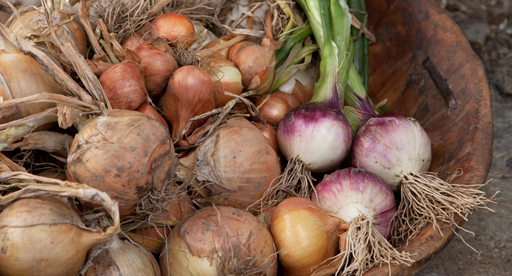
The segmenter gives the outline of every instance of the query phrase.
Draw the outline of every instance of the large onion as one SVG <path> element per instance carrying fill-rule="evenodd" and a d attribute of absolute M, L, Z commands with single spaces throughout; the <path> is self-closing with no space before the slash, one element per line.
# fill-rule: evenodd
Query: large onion
<path fill-rule="evenodd" d="M 48 73 L 31 57 L 18 50 L 15 46 L 2 35 L 0 35 L 0 96 L 3 101 L 25 97 L 45 92 L 60 94 L 64 93 L 60 87 Z M 0 109 L 0 123 L 3 123 L 23 118 L 33 114 L 41 112 L 56 105 L 52 103 L 22 103 L 14 106 L 6 107 Z"/>
<path fill-rule="evenodd" d="M 260 199 L 266 190 L 281 173 L 278 156 L 266 138 L 257 127 L 244 118 L 236 117 L 227 121 L 225 125 L 219 127 L 215 134 L 204 142 L 198 150 L 197 162 L 192 175 L 196 176 L 192 181 L 194 186 L 199 189 L 204 198 L 197 200 L 204 204 L 227 205 L 238 208 L 245 209 Z M 256 212 L 259 206 L 254 206 Z"/>
<path fill-rule="evenodd" d="M 68 178 L 81 183 L 85 183 L 100 190 L 104 191 L 119 203 L 121 216 L 131 214 L 132 209 L 148 192 L 161 190 L 166 181 L 173 179 L 177 162 L 168 131 L 160 122 L 137 111 L 119 110 L 111 110 L 85 124 L 76 136 L 71 146 L 67 161 L 67 168 Z"/>
<path fill-rule="evenodd" d="M 159 257 L 163 275 L 174 275 L 179 276 L 192 275 L 277 275 L 277 261 L 275 247 L 270 233 L 264 224 L 251 214 L 235 208 L 224 206 L 218 207 L 209 207 L 202 209 L 186 218 L 179 226 L 175 227 L 167 242 L 167 246 Z"/>
<path fill-rule="evenodd" d="M 52 41 L 51 36 L 47 30 L 48 26 L 44 13 L 41 9 L 30 6 L 18 11 L 27 25 L 23 24 L 16 16 L 12 16 L 6 23 L 7 27 L 15 32 L 20 38 L 29 38 L 33 40 L 43 40 Z M 54 14 L 52 16 L 54 30 L 57 36 L 62 43 L 70 43 L 77 51 L 83 55 L 85 55 L 87 50 L 87 39 L 84 31 L 78 22 L 74 20 L 67 20 L 69 16 L 61 13 L 60 15 Z M 59 18 L 67 23 L 63 24 L 61 22 L 54 22 Z M 44 34 L 44 37 L 38 37 L 38 34 Z M 34 30 L 38 30 L 40 33 L 34 33 Z M 44 42 L 37 42 L 40 44 L 45 45 Z"/>
<path fill-rule="evenodd" d="M 85 276 L 128 276 L 132 275 L 143 276 L 161 276 L 160 268 L 154 256 L 142 247 L 122 240 L 115 236 L 107 248 L 100 252 L 92 261 L 92 265 L 86 272 Z"/>
<path fill-rule="evenodd" d="M 87 228 L 74 210 L 61 199 L 53 197 L 45 197 L 43 198 L 33 198 L 19 199 L 6 207 L 0 214 L 0 244 L 2 249 L 0 255 L 0 274 L 4 276 L 30 276 L 34 275 L 45 276 L 61 275 L 66 276 L 75 276 L 84 263 L 88 250 L 95 245 L 105 241 L 109 238 L 104 236 L 101 232 Z"/>

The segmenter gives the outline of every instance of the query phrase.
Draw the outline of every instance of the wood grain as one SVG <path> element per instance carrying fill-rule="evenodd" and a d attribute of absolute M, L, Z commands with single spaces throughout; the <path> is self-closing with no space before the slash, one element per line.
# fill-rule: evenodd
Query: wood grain
<path fill-rule="evenodd" d="M 493 127 L 490 91 L 482 62 L 474 52 L 459 27 L 434 0 L 382 0 L 367 2 L 370 29 L 376 37 L 377 42 L 370 46 L 370 76 L 369 93 L 375 103 L 387 99 L 387 107 L 392 111 L 417 119 L 429 134 L 432 142 L 433 158 L 430 171 L 439 173 L 442 178 L 448 173 L 463 169 L 463 175 L 454 179 L 453 183 L 484 183 L 488 175 L 492 157 Z M 389 275 L 389 268 L 392 275 L 413 275 L 429 262 L 453 239 L 454 235 L 448 227 L 443 228 L 443 234 L 427 226 L 419 236 L 409 242 L 406 251 L 412 253 L 415 262 L 412 266 L 397 265 L 375 268 L 364 275 Z"/>

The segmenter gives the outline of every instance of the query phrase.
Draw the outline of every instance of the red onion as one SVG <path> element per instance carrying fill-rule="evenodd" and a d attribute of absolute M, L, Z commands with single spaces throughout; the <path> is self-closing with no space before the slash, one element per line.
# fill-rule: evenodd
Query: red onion
<path fill-rule="evenodd" d="M 318 204 L 326 213 L 340 218 L 349 223 L 355 218 L 361 215 L 365 216 L 371 220 L 374 226 L 384 237 L 389 238 L 391 234 L 391 222 L 396 210 L 396 205 L 394 196 L 391 190 L 382 179 L 374 174 L 367 171 L 353 168 L 338 170 L 326 176 L 316 187 L 316 193 L 313 193 L 312 200 Z"/>
<path fill-rule="evenodd" d="M 394 112 L 374 117 L 368 120 L 366 124 L 362 126 L 355 136 L 353 141 L 351 153 L 351 165 L 355 167 L 370 171 L 382 178 L 391 188 L 395 193 L 398 189 L 398 185 L 403 175 L 412 172 L 419 173 L 428 171 L 432 157 L 431 154 L 431 144 L 429 136 L 417 121 L 412 118 L 407 118 Z"/>
<path fill-rule="evenodd" d="M 293 109 L 282 118 L 277 128 L 277 136 L 279 147 L 284 157 L 289 160 L 298 156 L 303 161 L 312 172 L 325 172 L 330 170 L 341 164 L 348 154 L 352 139 L 350 126 L 347 120 L 343 114 L 339 109 L 329 107 L 322 103 L 314 102 L 299 106 Z"/>

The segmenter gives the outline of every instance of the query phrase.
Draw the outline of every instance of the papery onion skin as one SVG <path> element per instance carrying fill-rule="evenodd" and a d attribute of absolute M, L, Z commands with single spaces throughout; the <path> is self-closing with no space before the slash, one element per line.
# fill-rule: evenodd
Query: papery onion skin
<path fill-rule="evenodd" d="M 163 112 L 166 119 L 170 122 L 172 131 L 171 136 L 174 140 L 178 138 L 191 118 L 213 110 L 215 108 L 215 104 L 212 80 L 209 75 L 204 69 L 194 66 L 182 66 L 173 73 L 169 81 L 166 91 L 159 101 L 158 105 Z M 202 125 L 209 118 L 195 121 L 190 127 L 187 134 L 192 132 L 196 128 Z"/>
<path fill-rule="evenodd" d="M 46 276 L 60 275 L 65 276 L 76 276 L 85 261 L 88 250 L 93 246 L 102 242 L 98 233 L 86 229 L 79 217 L 71 208 L 60 199 L 52 197 L 43 198 L 32 198 L 20 199 L 7 206 L 0 214 L 0 245 L 2 249 L 0 253 L 0 274 L 4 276 L 31 276 L 35 275 Z"/>
<path fill-rule="evenodd" d="M 316 193 L 312 193 L 312 201 L 317 203 L 326 213 L 340 218 L 347 222 L 352 222 L 352 220 L 361 215 L 364 215 L 372 221 L 372 223 L 382 236 L 389 239 L 393 229 L 392 219 L 397 209 L 394 195 L 392 191 L 382 179 L 374 174 L 364 170 L 351 168 L 338 170 L 324 177 L 322 181 L 316 186 Z"/>
<path fill-rule="evenodd" d="M 170 139 L 168 130 L 158 121 L 137 111 L 121 110 L 111 110 L 98 117 L 86 123 L 75 137 L 70 149 L 67 161 L 67 169 L 68 179 L 81 183 L 86 183 L 90 186 L 107 193 L 110 197 L 118 202 L 121 215 L 125 216 L 132 213 L 132 209 L 148 192 L 161 190 L 165 183 L 174 177 L 175 169 L 178 162 Z"/>
<path fill-rule="evenodd" d="M 310 275 L 317 269 L 321 268 L 322 264 L 328 264 L 327 259 L 335 256 L 338 250 L 339 242 L 339 235 L 347 230 L 348 225 L 340 219 L 324 213 L 318 205 L 307 199 L 296 197 L 292 197 L 284 200 L 276 206 L 271 217 L 270 229 L 278 251 L 280 262 L 284 268 L 284 275 Z"/>
<path fill-rule="evenodd" d="M 166 13 L 168 14 L 163 14 L 155 18 L 151 23 L 154 26 L 157 36 L 165 38 L 170 41 L 171 45 L 175 46 L 190 47 L 194 43 L 195 35 L 194 27 L 191 21 L 186 17 L 180 14 L 172 13 Z"/>
<path fill-rule="evenodd" d="M 150 43 L 146 42 L 138 46 L 134 51 L 140 59 L 139 63 L 143 69 L 144 73 L 144 79 L 146 88 L 150 97 L 155 99 L 163 93 L 173 72 L 179 67 L 173 55 L 173 50 L 165 43 L 161 41 L 154 41 Z"/>
<path fill-rule="evenodd" d="M 92 266 L 88 268 L 85 274 L 87 276 L 129 276 L 133 275 L 144 276 L 161 276 L 161 273 L 159 265 L 152 253 L 144 249 L 143 247 L 129 243 L 129 242 L 120 240 L 117 236 L 114 236 L 112 241 L 107 248 L 103 249 L 99 254 L 92 259 Z"/>
<path fill-rule="evenodd" d="M 261 132 L 245 118 L 236 117 L 229 120 L 225 124 L 218 128 L 214 135 L 205 141 L 198 150 L 198 155 L 193 174 L 196 175 L 195 180 L 199 182 L 194 186 L 204 188 L 206 197 L 199 200 L 205 204 L 228 205 L 244 210 L 253 204 L 262 197 L 265 191 L 281 173 L 278 156 Z M 253 206 L 254 211 L 259 211 L 259 206 Z"/>
<path fill-rule="evenodd" d="M 135 110 L 147 100 L 147 92 L 141 70 L 134 62 L 121 62 L 110 67 L 100 76 L 99 80 L 106 95 L 113 109 L 118 109 Z"/>
<path fill-rule="evenodd" d="M 137 110 L 137 111 L 142 113 L 155 119 L 161 123 L 169 130 L 169 127 L 167 123 L 163 117 L 156 111 L 150 103 L 143 103 Z"/>
<path fill-rule="evenodd" d="M 47 25 L 46 18 L 43 11 L 33 6 L 28 6 L 18 11 L 25 22 L 23 23 L 15 16 L 10 18 L 6 25 L 9 29 L 13 30 L 19 37 L 24 38 L 34 36 L 34 29 L 39 30 L 42 34 Z M 85 56 L 87 49 L 87 38 L 85 32 L 79 23 L 74 20 L 68 20 L 68 18 L 61 18 L 62 21 L 66 21 L 66 24 L 58 24 L 54 21 L 52 25 L 57 36 L 62 43 L 68 43 L 83 56 Z M 52 42 L 51 35 L 48 34 L 46 37 L 40 38 Z M 53 16 L 52 20 L 56 21 L 57 16 Z M 43 41 L 37 43 L 44 45 Z M 39 38 L 36 34 L 34 38 Z"/>
<path fill-rule="evenodd" d="M 339 109 L 331 108 L 324 104 L 316 102 L 311 102 L 297 107 L 288 112 L 281 120 L 277 128 L 277 138 L 280 150 L 284 157 L 288 160 L 292 158 L 299 157 L 308 167 L 312 172 L 325 172 L 330 170 L 341 164 L 349 153 L 352 137 L 350 126 L 347 120 L 343 114 Z"/>
<path fill-rule="evenodd" d="M 174 228 L 167 242 L 167 247 L 160 256 L 160 263 L 163 275 L 246 275 L 250 272 L 255 275 L 263 275 L 272 276 L 277 274 L 277 260 L 275 248 L 271 235 L 266 226 L 250 213 L 234 208 L 226 206 L 218 206 L 201 209 L 188 217 L 178 226 Z"/>
<path fill-rule="evenodd" d="M 393 113 L 388 113 L 382 115 L 376 116 L 368 120 L 358 131 L 354 138 L 351 151 L 351 163 L 353 167 L 359 168 L 370 171 L 382 178 L 389 185 L 393 192 L 397 192 L 400 179 L 402 174 L 413 172 L 419 173 L 427 171 L 430 165 L 432 159 L 430 138 L 419 122 L 412 118 L 407 118 L 399 114 Z"/>

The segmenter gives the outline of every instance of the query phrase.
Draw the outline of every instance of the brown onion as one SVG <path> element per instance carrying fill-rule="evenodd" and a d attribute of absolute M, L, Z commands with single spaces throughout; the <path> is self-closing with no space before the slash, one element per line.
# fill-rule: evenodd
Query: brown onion
<path fill-rule="evenodd" d="M 291 94 L 283 92 L 278 91 L 271 94 L 259 97 L 256 99 L 255 104 L 261 114 L 267 121 L 269 123 L 273 125 L 278 123 L 286 113 L 287 113 L 292 109 L 301 104 L 296 97 Z M 252 119 L 259 122 L 259 119 L 256 115 L 251 118 Z"/>
<path fill-rule="evenodd" d="M 29 37 L 33 40 L 36 39 L 52 41 L 51 36 L 47 31 L 48 25 L 46 21 L 45 14 L 41 8 L 36 8 L 33 6 L 29 6 L 18 11 L 27 25 L 20 21 L 17 16 L 12 16 L 5 25 L 20 37 L 25 38 Z M 55 33 L 62 43 L 69 43 L 81 54 L 85 56 L 87 49 L 87 38 L 85 32 L 79 23 L 75 20 L 68 20 L 71 19 L 68 15 L 64 15 L 64 13 L 60 13 L 58 17 L 61 21 L 57 24 L 57 22 L 52 22 Z M 46 37 L 38 37 L 34 30 L 38 30 Z M 38 42 L 38 44 L 45 45 L 44 42 Z M 52 18 L 58 18 L 55 14 Z M 61 24 L 61 22 L 66 22 L 65 24 Z"/>
<path fill-rule="evenodd" d="M 235 64 L 235 66 L 241 71 L 243 83 L 247 90 L 253 90 L 258 94 L 262 94 L 266 93 L 271 89 L 275 74 L 275 67 L 276 61 L 274 40 L 273 42 L 271 27 L 272 13 L 272 9 L 269 9 L 265 23 L 267 26 L 267 33 L 262 40 L 261 45 L 246 41 L 241 42 L 231 47 L 228 53 L 228 60 Z"/>
<path fill-rule="evenodd" d="M 90 186 L 105 192 L 119 203 L 119 208 L 121 215 L 127 215 L 132 213 L 132 208 L 146 195 L 152 191 L 158 191 L 162 189 L 165 183 L 174 177 L 177 161 L 168 131 L 161 123 L 139 112 L 126 110 L 109 110 L 102 115 L 86 123 L 75 137 L 67 159 L 67 171 L 69 179 L 81 183 L 86 183 Z"/>
<path fill-rule="evenodd" d="M 161 123 L 169 130 L 169 127 L 167 123 L 163 117 L 156 111 L 150 103 L 145 103 L 141 105 L 136 111 L 140 112 L 155 119 Z"/>
<path fill-rule="evenodd" d="M 186 47 L 190 47 L 194 43 L 195 35 L 194 27 L 191 21 L 186 17 L 180 14 L 172 13 L 167 13 L 157 17 L 151 22 L 155 29 L 157 36 L 165 38 L 169 40 L 172 46 L 176 47 L 179 46 Z"/>
<path fill-rule="evenodd" d="M 164 92 L 172 73 L 179 67 L 173 55 L 173 49 L 161 40 L 155 40 L 150 43 L 146 42 L 137 47 L 134 51 L 139 56 L 139 63 L 143 69 L 146 88 L 150 97 L 154 99 L 159 96 Z"/>
<path fill-rule="evenodd" d="M 278 156 L 261 132 L 250 122 L 246 118 L 236 117 L 229 120 L 216 130 L 215 134 L 209 138 L 197 149 L 198 153 L 193 172 L 192 185 L 198 189 L 203 198 L 195 199 L 198 203 L 203 204 L 228 205 L 245 210 L 251 205 L 250 211 L 258 212 L 260 207 L 256 202 L 261 199 L 265 191 L 281 173 Z"/>
<path fill-rule="evenodd" d="M 0 12 L 0 22 L 1 24 L 5 24 L 11 15 L 8 13 L 1 11 Z"/>
<path fill-rule="evenodd" d="M 106 249 L 103 249 L 92 261 L 92 266 L 88 268 L 85 275 L 88 276 L 128 276 L 132 275 L 143 276 L 161 276 L 160 268 L 157 261 L 151 252 L 149 252 L 142 247 L 128 242 L 120 240 L 116 235 Z M 93 257 L 90 253 L 88 257 Z"/>
<path fill-rule="evenodd" d="M 147 100 L 147 93 L 143 77 L 140 68 L 134 63 L 130 61 L 126 62 L 121 62 L 110 67 L 100 76 L 99 80 L 106 95 L 113 109 L 118 109 L 135 110 Z"/>
<path fill-rule="evenodd" d="M 299 101 L 300 105 L 307 103 L 312 99 L 314 92 L 314 91 L 313 87 L 308 86 L 304 85 L 298 80 L 296 80 L 294 87 L 292 91 L 292 95 Z"/>
<path fill-rule="evenodd" d="M 205 70 L 195 66 L 184 66 L 177 69 L 172 75 L 165 93 L 161 98 L 158 105 L 162 110 L 166 119 L 170 122 L 172 131 L 171 138 L 177 139 L 183 131 L 190 119 L 194 117 L 210 111 L 215 108 L 215 102 L 213 90 L 213 84 L 209 75 Z M 186 134 L 190 133 L 196 128 L 202 125 L 208 118 L 196 121 L 191 125 Z"/>
<path fill-rule="evenodd" d="M 344 245 L 344 241 L 340 242 L 340 235 L 344 234 L 349 228 L 349 224 L 338 218 L 325 214 L 318 205 L 307 199 L 296 197 L 292 197 L 284 200 L 278 204 L 272 215 L 270 225 L 270 229 L 278 251 L 280 263 L 282 263 L 284 275 L 310 275 L 317 270 L 330 263 L 335 255 L 340 252 L 339 246 Z M 329 274 L 335 274 L 335 270 Z M 345 247 L 340 250 L 344 251 Z"/>
<path fill-rule="evenodd" d="M 268 124 L 265 125 L 261 122 L 254 122 L 255 126 L 259 129 L 268 141 L 267 141 L 272 147 L 276 152 L 278 154 L 280 153 L 277 140 L 276 132 L 276 128 Z"/>
<path fill-rule="evenodd" d="M 0 214 L 0 234 L 1 238 L 0 245 L 2 249 L 0 260 L 0 274 L 4 276 L 27 276 L 32 275 L 51 276 L 55 275 L 70 276 L 77 275 L 85 260 L 88 250 L 94 246 L 107 240 L 102 233 L 86 227 L 76 212 L 60 198 L 50 197 L 42 197 L 40 198 L 31 198 L 19 199 L 6 207 Z"/>
<path fill-rule="evenodd" d="M 152 41 L 157 37 L 155 27 L 149 22 L 136 32 L 132 34 L 131 34 L 125 39 L 121 45 L 124 48 L 132 50 L 132 51 L 136 49 L 138 46 L 147 41 Z"/>
<path fill-rule="evenodd" d="M 226 48 L 225 48 L 218 52 L 210 51 L 209 55 L 206 56 L 209 56 L 211 58 L 222 58 L 226 59 L 229 57 L 227 57 L 229 49 L 227 46 Z M 227 41 L 222 38 L 219 38 L 215 39 L 206 44 L 201 50 L 207 50 L 217 46 L 226 42 Z"/>
<path fill-rule="evenodd" d="M 242 78 L 241 74 L 237 67 L 227 60 L 223 58 L 213 58 L 208 61 L 206 66 L 209 73 L 213 82 L 214 89 L 216 93 L 215 101 L 215 107 L 221 107 L 234 98 L 233 96 L 230 96 L 224 93 L 227 92 L 237 95 L 239 95 L 243 92 Z"/>
<path fill-rule="evenodd" d="M 269 276 L 277 274 L 277 261 L 275 247 L 268 229 L 256 217 L 249 213 L 232 207 L 221 206 L 217 207 L 208 207 L 200 210 L 186 218 L 179 226 L 175 227 L 167 242 L 167 245 L 160 257 L 160 263 L 163 275 L 265 275 Z"/>
<path fill-rule="evenodd" d="M 61 88 L 47 72 L 31 57 L 18 50 L 15 46 L 2 35 L 0 35 L 0 96 L 4 102 L 13 99 L 17 99 L 45 92 L 59 94 L 64 94 Z M 19 119 L 38 113 L 55 106 L 55 104 L 51 103 L 42 102 L 40 103 L 21 103 L 13 106 L 0 108 L 0 123 L 8 122 Z"/>

